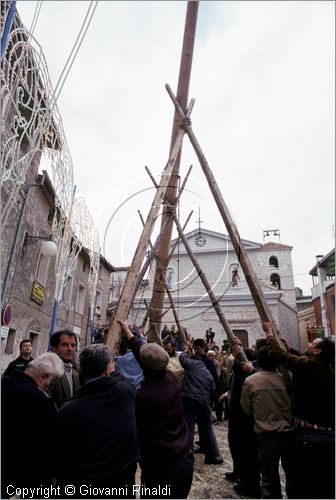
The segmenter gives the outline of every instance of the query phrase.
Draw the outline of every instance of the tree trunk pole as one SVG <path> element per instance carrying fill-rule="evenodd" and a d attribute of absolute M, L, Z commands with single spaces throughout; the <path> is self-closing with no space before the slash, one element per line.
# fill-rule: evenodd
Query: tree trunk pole
<path fill-rule="evenodd" d="M 186 108 L 187 103 L 192 62 L 199 1 L 192 1 L 188 0 L 184 33 L 182 52 L 180 64 L 177 94 L 178 101 L 183 110 Z M 150 315 L 152 327 L 155 329 L 156 337 L 159 338 L 160 326 L 165 293 L 164 282 L 166 274 L 168 254 L 169 254 L 173 225 L 172 221 L 165 231 L 165 237 L 161 240 L 156 257 L 156 265 L 152 298 L 150 306 Z M 169 216 L 169 205 L 174 205 L 176 198 L 179 176 L 180 159 L 181 151 L 176 161 L 174 169 L 171 176 L 165 198 L 168 206 L 164 206 L 161 224 L 163 225 L 167 216 Z M 175 110 L 171 139 L 170 150 L 174 143 L 182 122 L 181 116 Z"/>
<path fill-rule="evenodd" d="M 212 172 L 192 129 L 191 124 L 185 123 L 185 130 L 196 153 L 203 171 L 208 182 L 209 187 L 213 195 L 218 208 L 226 227 L 232 243 L 248 284 L 250 291 L 261 320 L 272 322 L 273 331 L 278 341 L 282 343 L 277 325 L 265 297 L 257 276 L 253 269 L 246 251 L 243 245 L 238 231 L 225 202 Z M 175 110 L 179 113 L 182 120 L 184 119 L 184 113 L 168 84 L 166 88 L 175 106 Z"/>
<path fill-rule="evenodd" d="M 176 216 L 174 219 L 178 233 L 197 272 L 208 294 L 215 311 L 223 327 L 229 341 L 233 346 L 234 342 L 234 335 L 228 322 L 226 319 L 218 300 L 212 289 L 211 285 L 196 258 L 187 240 L 184 235 L 182 228 L 179 223 L 179 222 Z M 241 361 L 247 361 L 245 354 L 242 350 L 238 356 Z"/>
<path fill-rule="evenodd" d="M 161 179 L 156 192 L 144 227 L 141 235 L 121 293 L 115 313 L 112 319 L 106 339 L 106 343 L 111 349 L 113 353 L 115 353 L 119 338 L 120 327 L 116 319 L 126 320 L 128 316 L 131 305 L 135 287 L 137 282 L 137 278 L 141 268 L 142 263 L 145 257 L 146 251 L 155 223 L 160 211 L 162 202 L 165 197 L 169 180 L 182 145 L 184 130 L 180 128 L 173 148 L 170 155 L 169 160 L 161 176 Z M 191 114 L 194 103 L 194 99 L 190 101 L 187 112 L 187 118 Z"/>

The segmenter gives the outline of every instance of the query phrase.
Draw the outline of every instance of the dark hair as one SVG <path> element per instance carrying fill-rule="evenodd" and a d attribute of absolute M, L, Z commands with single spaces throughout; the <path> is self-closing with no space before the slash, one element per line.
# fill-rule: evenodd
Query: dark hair
<path fill-rule="evenodd" d="M 320 341 L 316 347 L 316 348 L 321 350 L 321 351 L 318 358 L 322 361 L 328 363 L 333 363 L 335 358 L 335 346 L 334 341 L 328 338 L 324 338 L 321 342 Z"/>
<path fill-rule="evenodd" d="M 248 361 L 253 361 L 255 358 L 253 350 L 250 348 L 243 348 L 243 350 L 245 354 Z"/>
<path fill-rule="evenodd" d="M 81 372 L 85 378 L 95 378 L 101 376 L 113 358 L 110 348 L 102 344 L 92 344 L 83 348 L 79 356 L 80 368 Z"/>
<path fill-rule="evenodd" d="M 176 351 L 175 346 L 172 342 L 168 340 L 167 342 L 163 342 L 164 348 L 168 345 L 170 344 L 172 347 L 174 351 Z"/>
<path fill-rule="evenodd" d="M 263 338 L 258 338 L 255 343 L 256 351 L 258 351 L 261 347 L 265 346 L 267 341 L 265 337 L 261 337 Z"/>
<path fill-rule="evenodd" d="M 67 329 L 66 329 L 55 332 L 50 338 L 50 346 L 56 348 L 59 346 L 61 340 L 61 336 L 64 335 L 69 336 L 75 339 L 77 346 L 77 337 L 74 332 L 71 331 Z"/>
<path fill-rule="evenodd" d="M 269 356 L 269 347 L 267 346 L 261 346 L 257 353 L 257 359 L 260 366 L 263 370 L 268 371 L 275 371 L 278 365 L 278 364 L 273 358 Z"/>
<path fill-rule="evenodd" d="M 203 339 L 199 338 L 197 339 L 195 339 L 193 343 L 193 346 L 196 347 L 204 348 L 205 347 L 205 343 Z"/>
<path fill-rule="evenodd" d="M 26 343 L 30 343 L 31 345 L 31 340 L 27 339 L 25 339 L 21 341 L 19 345 L 19 349 L 21 350 L 22 345 Z"/>

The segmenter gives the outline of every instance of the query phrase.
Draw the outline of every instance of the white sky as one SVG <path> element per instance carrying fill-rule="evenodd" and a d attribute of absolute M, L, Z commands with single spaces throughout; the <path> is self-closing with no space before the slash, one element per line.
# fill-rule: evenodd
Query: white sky
<path fill-rule="evenodd" d="M 291 245 L 295 284 L 309 294 L 312 281 L 308 271 L 315 265 L 315 255 L 327 253 L 334 246 L 334 226 L 335 66 L 335 4 L 330 1 L 246 1 L 207 1 L 200 4 L 189 96 L 197 99 L 192 116 L 193 129 L 235 220 L 242 239 L 263 242 L 263 229 L 280 229 L 282 243 Z M 102 252 L 114 266 L 129 265 L 142 228 L 136 211 L 140 208 L 144 216 L 155 194 L 144 168 L 146 164 L 158 180 L 168 158 L 173 112 L 173 106 L 164 87 L 166 82 L 176 91 L 187 2 L 173 1 L 101 1 L 98 6 L 84 41 L 62 91 L 58 103 L 73 161 L 77 195 L 84 197 L 99 230 L 102 242 L 106 238 Z M 52 81 L 55 86 L 81 27 L 90 2 L 44 1 L 34 34 L 44 51 Z M 188 188 L 191 192 L 182 196 L 180 208 L 182 224 L 191 208 L 196 210 L 186 231 L 196 229 L 199 205 L 204 228 L 228 233 L 219 215 L 196 157 L 186 136 L 180 170 L 183 178 L 190 164 L 194 165 Z M 24 24 L 30 28 L 37 2 L 17 1 L 17 7 Z M 134 197 L 117 210 L 124 201 L 136 192 L 145 189 L 144 193 Z"/>

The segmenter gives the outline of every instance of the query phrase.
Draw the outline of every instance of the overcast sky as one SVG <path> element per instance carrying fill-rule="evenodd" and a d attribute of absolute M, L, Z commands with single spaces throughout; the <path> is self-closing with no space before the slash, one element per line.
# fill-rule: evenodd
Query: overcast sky
<path fill-rule="evenodd" d="M 309 294 L 312 282 L 309 272 L 316 262 L 315 255 L 327 253 L 334 246 L 334 187 L 335 5 L 330 1 L 246 1 L 200 2 L 189 97 L 197 99 L 192 115 L 193 129 L 235 220 L 242 238 L 263 243 L 263 229 L 280 229 L 281 243 L 293 246 L 292 256 L 295 284 Z M 146 164 L 158 180 L 168 158 L 173 112 L 173 107 L 164 85 L 168 83 L 176 90 L 187 2 L 171 1 L 131 2 L 102 1 L 98 5 L 84 41 L 62 91 L 58 103 L 73 161 L 77 194 L 84 197 L 99 230 L 105 256 L 114 266 L 129 265 L 141 230 L 137 209 L 145 215 L 155 194 L 144 168 Z M 33 34 L 44 50 L 52 82 L 55 86 L 78 34 L 90 2 L 44 2 Z M 191 163 L 193 168 L 187 192 L 181 197 L 180 216 L 182 224 L 191 208 L 195 211 L 187 230 L 196 229 L 199 206 L 204 228 L 226 233 L 226 229 L 218 213 L 196 157 L 186 136 L 180 170 L 183 177 Z M 26 27 L 30 28 L 37 2 L 17 1 L 17 8 Z M 129 197 L 141 190 L 145 191 L 124 203 Z"/>

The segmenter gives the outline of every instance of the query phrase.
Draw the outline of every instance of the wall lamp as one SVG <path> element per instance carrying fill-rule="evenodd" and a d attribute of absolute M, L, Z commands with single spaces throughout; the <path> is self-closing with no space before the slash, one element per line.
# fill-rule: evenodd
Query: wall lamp
<path fill-rule="evenodd" d="M 57 247 L 55 243 L 51 240 L 52 236 L 47 237 L 45 236 L 31 236 L 26 233 L 23 244 L 23 248 L 25 249 L 25 247 L 31 244 L 37 243 L 39 240 L 43 240 L 42 246 L 41 247 L 41 251 L 42 255 L 50 257 L 54 257 L 57 253 Z"/>

